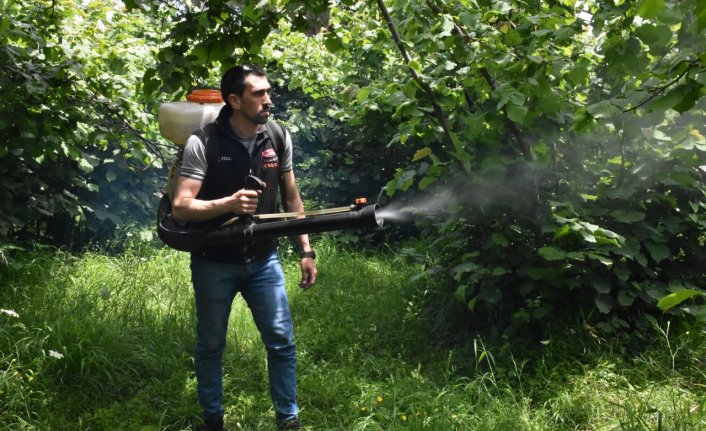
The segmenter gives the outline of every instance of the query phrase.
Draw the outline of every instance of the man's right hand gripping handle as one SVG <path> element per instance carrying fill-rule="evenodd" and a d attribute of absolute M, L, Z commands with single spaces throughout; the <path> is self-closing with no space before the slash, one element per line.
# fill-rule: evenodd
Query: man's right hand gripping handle
<path fill-rule="evenodd" d="M 266 184 L 256 176 L 248 175 L 245 180 L 244 184 L 244 188 L 238 191 L 232 195 L 233 201 L 231 207 L 234 212 L 239 215 L 252 215 L 256 211 L 261 191 L 266 188 Z"/>

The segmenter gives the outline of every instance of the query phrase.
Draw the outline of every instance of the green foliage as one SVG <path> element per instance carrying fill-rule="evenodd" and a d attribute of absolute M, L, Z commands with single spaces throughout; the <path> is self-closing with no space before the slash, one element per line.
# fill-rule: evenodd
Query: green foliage
<path fill-rule="evenodd" d="M 468 306 L 467 323 L 512 331 L 546 326 L 562 313 L 591 315 L 602 330 L 644 329 L 643 310 L 654 313 L 657 300 L 677 289 L 701 287 L 703 279 L 704 211 L 705 204 L 703 119 L 704 29 L 694 18 L 697 2 L 620 2 L 535 3 L 497 2 L 397 2 L 385 2 L 392 15 L 387 24 L 398 32 L 403 43 L 396 56 L 411 69 L 406 82 L 417 73 L 417 90 L 425 83 L 432 91 L 414 93 L 417 109 L 439 107 L 428 123 L 433 141 L 419 145 L 412 168 L 399 169 L 395 179 L 388 183 L 388 196 L 433 184 L 452 191 L 451 217 L 440 227 L 441 238 L 436 239 L 440 265 L 429 267 L 429 273 L 447 274 L 448 286 L 439 295 L 452 295 Z M 419 135 L 418 120 L 403 116 L 404 124 L 415 124 L 411 133 L 401 125 L 400 143 Z M 682 311 L 697 315 L 695 307 L 685 307 Z M 394 76 L 386 76 L 386 81 L 401 82 Z M 393 40 L 387 41 L 388 52 L 393 49 Z"/>
<path fill-rule="evenodd" d="M 356 197 L 364 196 L 373 201 L 381 194 L 381 190 L 402 162 L 411 160 L 414 148 L 410 146 L 403 148 L 384 144 L 393 138 L 398 120 L 382 121 L 378 110 L 366 111 L 366 89 L 372 79 L 376 79 L 381 67 L 376 58 L 368 59 L 363 49 L 352 44 L 355 39 L 365 45 L 380 37 L 374 30 L 373 23 L 355 20 L 352 11 L 337 11 L 330 16 L 329 30 L 309 38 L 296 33 L 285 23 L 280 24 L 279 32 L 272 34 L 263 53 L 277 62 L 271 66 L 274 81 L 286 89 L 286 95 L 295 99 L 297 103 L 286 103 L 284 115 L 297 145 L 297 157 L 300 183 L 309 200 L 327 205 L 348 204 Z M 347 49 L 329 53 L 327 41 L 334 32 Z"/>
<path fill-rule="evenodd" d="M 151 211 L 157 186 L 154 167 L 160 167 L 159 149 L 154 146 L 155 126 L 153 117 L 145 112 L 143 99 L 135 97 L 144 68 L 149 63 L 154 42 L 143 37 L 144 28 L 151 24 L 158 28 L 162 25 L 159 20 L 128 13 L 116 4 L 32 0 L 27 2 L 0 1 L 0 117 L 0 172 L 4 178 L 0 190 L 0 238 L 21 244 L 41 238 L 58 244 L 83 243 L 89 238 L 108 237 L 114 227 L 130 220 L 144 220 Z"/>

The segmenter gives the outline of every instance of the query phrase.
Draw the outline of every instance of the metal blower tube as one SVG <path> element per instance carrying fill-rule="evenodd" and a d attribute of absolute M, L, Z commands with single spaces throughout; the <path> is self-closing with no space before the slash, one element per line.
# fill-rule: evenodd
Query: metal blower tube
<path fill-rule="evenodd" d="M 191 237 L 194 243 L 195 248 L 201 248 L 211 246 L 222 246 L 248 242 L 252 240 L 273 238 L 286 236 L 347 229 L 363 229 L 376 228 L 383 225 L 383 219 L 376 216 L 376 209 L 380 206 L 376 204 L 366 206 L 358 210 L 336 214 L 323 215 L 314 217 L 261 223 L 243 224 L 236 223 L 225 228 L 212 230 L 201 233 L 193 233 Z"/>

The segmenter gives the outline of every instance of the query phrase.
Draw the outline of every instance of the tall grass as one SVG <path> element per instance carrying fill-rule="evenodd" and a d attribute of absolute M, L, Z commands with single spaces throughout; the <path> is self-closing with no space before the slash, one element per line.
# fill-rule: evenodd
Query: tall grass
<path fill-rule="evenodd" d="M 633 351 L 621 340 L 600 339 L 576 326 L 536 344 L 511 342 L 488 345 L 480 333 L 469 343 L 448 348 L 437 339 L 425 308 L 429 302 L 424 285 L 434 280 L 409 281 L 422 270 L 397 254 L 352 251 L 324 238 L 317 243 L 320 276 L 316 286 L 307 292 L 296 288 L 299 272 L 296 260 L 283 253 L 298 346 L 300 404 L 305 425 L 314 430 L 706 430 L 705 330 L 654 321 L 654 341 Z M 38 250 L 16 258 L 14 267 L 0 270 L 0 430 L 186 430 L 198 412 L 192 362 L 194 317 L 187 254 L 141 244 L 115 256 L 99 251 L 78 255 Z M 275 428 L 268 391 L 265 352 L 244 301 L 238 296 L 231 318 L 229 341 L 225 358 L 226 425 L 231 429 L 264 430 Z"/>

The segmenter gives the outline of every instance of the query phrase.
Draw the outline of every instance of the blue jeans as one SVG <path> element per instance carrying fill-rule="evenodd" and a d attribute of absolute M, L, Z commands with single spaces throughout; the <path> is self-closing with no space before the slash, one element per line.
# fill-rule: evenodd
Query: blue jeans
<path fill-rule="evenodd" d="M 240 292 L 248 305 L 267 351 L 270 392 L 278 419 L 287 419 L 295 417 L 299 411 L 296 401 L 296 362 L 292 320 L 285 288 L 284 276 L 279 260 L 278 252 L 274 252 L 261 260 L 238 264 L 213 262 L 192 256 L 191 267 L 197 317 L 197 336 L 195 354 L 195 364 L 198 398 L 204 417 L 222 416 L 224 412 L 222 401 L 223 386 L 222 381 L 222 359 L 226 341 L 228 320 L 235 295 Z"/>

